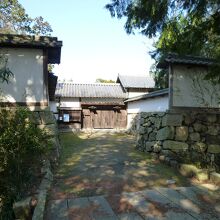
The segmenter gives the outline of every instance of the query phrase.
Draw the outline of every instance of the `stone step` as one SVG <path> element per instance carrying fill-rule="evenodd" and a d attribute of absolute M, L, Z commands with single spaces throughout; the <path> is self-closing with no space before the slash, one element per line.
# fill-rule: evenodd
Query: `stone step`
<path fill-rule="evenodd" d="M 115 213 L 107 201 L 104 196 L 98 196 L 60 200 L 52 200 L 48 203 L 47 214 L 45 220 L 71 220 L 75 219 L 80 220 L 148 220 L 177 220 L 210 219 L 215 220 L 220 219 L 220 200 L 216 199 L 208 190 L 203 190 L 202 188 L 194 187 L 178 187 L 176 188 L 157 188 L 150 190 L 145 190 L 137 192 L 123 193 L 116 196 L 118 197 L 117 201 L 119 206 L 124 206 L 129 205 L 130 209 L 126 209 L 125 207 L 121 207 L 121 209 L 114 209 Z"/>

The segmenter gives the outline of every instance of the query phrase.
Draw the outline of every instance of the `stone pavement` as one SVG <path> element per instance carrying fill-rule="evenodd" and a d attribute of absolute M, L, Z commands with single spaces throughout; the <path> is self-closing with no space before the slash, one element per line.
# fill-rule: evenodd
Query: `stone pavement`
<path fill-rule="evenodd" d="M 154 159 L 148 154 L 144 152 L 140 152 L 135 149 L 135 137 L 125 134 L 108 134 L 99 132 L 94 134 L 87 134 L 83 133 L 76 135 L 69 133 L 61 134 L 62 148 L 62 152 L 59 166 L 55 173 L 54 179 L 51 191 L 48 199 L 56 200 L 58 199 L 82 197 L 88 197 L 102 195 L 122 194 L 124 192 L 135 192 L 155 187 L 166 187 L 170 185 L 169 180 L 174 181 L 176 186 L 191 186 L 190 181 L 184 177 L 176 170 Z"/>
<path fill-rule="evenodd" d="M 162 187 L 149 190 L 145 190 L 137 192 L 133 192 L 103 196 L 98 196 L 52 200 L 49 201 L 45 220 L 146 220 L 163 220 L 167 219 L 172 220 L 188 220 L 195 219 L 214 220 L 220 219 L 220 197 L 215 194 L 217 193 L 212 194 L 207 190 L 194 186 L 190 187 L 162 188 Z"/>

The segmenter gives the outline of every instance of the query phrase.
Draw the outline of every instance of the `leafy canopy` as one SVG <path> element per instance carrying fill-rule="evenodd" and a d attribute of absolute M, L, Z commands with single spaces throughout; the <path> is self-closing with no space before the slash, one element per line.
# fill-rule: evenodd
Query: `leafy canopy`
<path fill-rule="evenodd" d="M 205 57 L 220 59 L 220 0 L 156 0 L 152 1 L 146 0 L 111 0 L 111 2 L 105 6 L 110 12 L 112 16 L 116 16 L 119 18 L 126 17 L 125 29 L 128 34 L 134 33 L 138 29 L 141 33 L 150 38 L 154 37 L 157 39 L 155 45 L 155 50 L 151 52 L 151 56 L 156 60 L 155 65 L 169 52 L 175 52 L 184 55 L 188 54 L 192 55 L 207 56 Z M 163 79 L 164 71 L 158 70 L 154 67 L 152 67 L 152 73 L 156 81 L 157 87 L 164 87 L 164 82 L 159 79 Z M 218 71 L 213 70 L 210 74 L 210 77 L 220 82 L 220 75 Z"/>
<path fill-rule="evenodd" d="M 52 31 L 52 29 L 49 23 L 45 21 L 44 20 L 41 16 L 33 18 L 32 18 L 28 15 L 23 7 L 18 1 L 19 0 L 1 0 L 0 3 L 0 33 L 22 34 L 26 34 L 45 35 L 49 35 Z"/>
<path fill-rule="evenodd" d="M 110 80 L 99 78 L 97 78 L 96 81 L 96 83 L 115 83 L 115 81 L 110 79 Z"/>

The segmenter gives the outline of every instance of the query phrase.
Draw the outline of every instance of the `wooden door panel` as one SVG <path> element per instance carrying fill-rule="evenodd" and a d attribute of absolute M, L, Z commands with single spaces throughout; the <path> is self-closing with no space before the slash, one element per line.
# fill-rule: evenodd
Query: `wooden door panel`
<path fill-rule="evenodd" d="M 97 110 L 95 114 L 94 113 L 93 122 L 93 127 L 99 129 L 97 128 L 103 129 L 107 129 L 114 128 L 113 117 L 113 111 L 111 110 Z"/>
<path fill-rule="evenodd" d="M 127 114 L 126 110 L 119 110 L 121 111 L 116 111 L 115 114 L 115 121 L 114 125 L 115 123 L 114 127 L 117 128 L 126 128 L 127 124 Z"/>
<path fill-rule="evenodd" d="M 107 110 L 85 111 L 83 109 L 83 127 L 86 128 L 104 129 L 121 128 L 126 128 L 127 124 L 127 111 L 125 110 L 116 111 L 112 110 Z"/>
<path fill-rule="evenodd" d="M 95 110 L 97 111 L 93 112 L 92 117 L 92 124 L 93 128 L 101 128 L 100 119 L 100 110 Z"/>

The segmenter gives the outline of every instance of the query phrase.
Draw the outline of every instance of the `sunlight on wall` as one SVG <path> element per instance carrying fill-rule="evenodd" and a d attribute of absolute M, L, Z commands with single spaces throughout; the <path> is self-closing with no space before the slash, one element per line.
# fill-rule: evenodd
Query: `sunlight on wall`
<path fill-rule="evenodd" d="M 128 103 L 128 109 L 127 107 L 128 114 L 131 113 L 147 112 L 151 112 L 166 111 L 168 108 L 168 96 L 164 96 L 166 97 L 162 97 L 154 98 L 150 99 L 142 100 L 131 102 Z"/>
<path fill-rule="evenodd" d="M 173 106 L 180 107 L 190 107 L 213 108 L 220 108 L 220 84 L 214 84 L 209 80 L 204 79 L 207 73 L 207 69 L 200 67 L 193 67 L 189 68 L 185 66 L 174 66 L 173 87 Z"/>
<path fill-rule="evenodd" d="M 27 102 L 25 103 L 34 102 L 43 102 L 47 101 L 46 93 L 46 89 L 44 87 L 43 64 L 43 49 L 18 48 L 0 48 L 0 55 L 4 55 L 7 56 L 7 62 L 6 64 L 10 71 L 14 74 L 14 78 L 10 80 L 9 84 L 3 83 L 1 87 L 3 94 L 3 102 Z"/>

